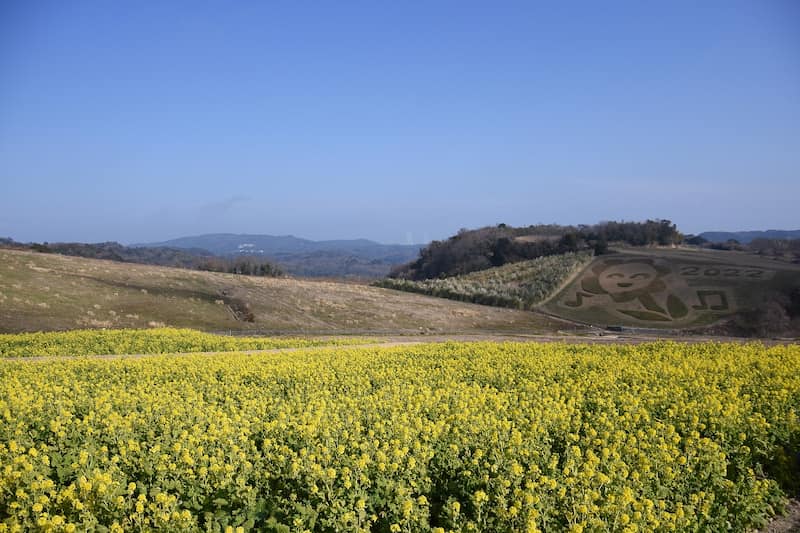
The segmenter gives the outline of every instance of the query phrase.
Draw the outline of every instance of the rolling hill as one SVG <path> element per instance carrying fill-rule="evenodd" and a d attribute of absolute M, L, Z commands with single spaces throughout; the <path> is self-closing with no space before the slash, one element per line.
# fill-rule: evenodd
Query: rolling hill
<path fill-rule="evenodd" d="M 700 233 L 698 236 L 703 238 L 710 242 L 726 242 L 730 240 L 735 240 L 743 244 L 747 244 L 756 239 L 800 239 L 800 230 L 768 230 L 764 231 L 741 231 L 735 232 L 713 231 Z"/>
<path fill-rule="evenodd" d="M 207 234 L 179 238 L 156 243 L 134 244 L 133 247 L 163 247 L 183 249 L 204 249 L 220 256 L 253 256 L 267 258 L 277 263 L 290 274 L 313 277 L 351 277 L 374 278 L 386 276 L 393 266 L 408 262 L 417 257 L 420 245 L 383 244 L 365 239 L 316 241 L 294 237 L 251 234 Z"/>
<path fill-rule="evenodd" d="M 553 255 L 473 272 L 464 275 L 416 281 L 390 278 L 374 283 L 384 287 L 495 306 L 531 309 L 562 319 L 598 327 L 622 327 L 640 329 L 681 330 L 694 329 L 723 334 L 744 335 L 800 335 L 800 265 L 743 252 L 688 248 L 622 246 L 592 259 L 589 252 L 583 260 L 576 254 Z"/>
<path fill-rule="evenodd" d="M 458 276 L 417 281 L 403 279 L 387 278 L 373 283 L 373 285 L 457 300 L 496 306 L 530 310 L 560 288 L 564 282 L 586 266 L 592 259 L 592 253 L 588 251 L 539 257 L 535 259 L 507 264 Z"/>
<path fill-rule="evenodd" d="M 551 332 L 562 325 L 546 317 L 527 312 L 483 306 L 400 292 L 353 283 L 252 277 L 82 258 L 2 249 L 0 253 L 0 332 L 9 332 L 100 327 L 110 328 L 125 327 L 136 328 L 162 326 L 186 327 L 208 331 L 244 331 L 279 334 L 488 333 L 502 332 L 515 333 Z"/>
<path fill-rule="evenodd" d="M 218 255 L 235 255 L 244 253 L 254 255 L 309 253 L 321 251 L 338 251 L 358 254 L 371 259 L 387 257 L 398 255 L 402 257 L 415 256 L 419 249 L 417 245 L 382 244 L 366 239 L 346 239 L 315 241 L 296 237 L 291 235 L 281 236 L 258 234 L 234 234 L 222 233 L 183 237 L 156 243 L 135 244 L 131 246 L 149 246 L 183 248 L 200 248 Z"/>
<path fill-rule="evenodd" d="M 597 257 L 558 293 L 539 309 L 563 318 L 601 326 L 616 325 L 644 328 L 677 329 L 707 326 L 736 315 L 745 320 L 761 320 L 768 317 L 754 315 L 765 305 L 781 301 L 791 294 L 800 294 L 800 265 L 766 259 L 751 254 L 727 251 L 656 248 L 622 248 L 615 253 Z"/>

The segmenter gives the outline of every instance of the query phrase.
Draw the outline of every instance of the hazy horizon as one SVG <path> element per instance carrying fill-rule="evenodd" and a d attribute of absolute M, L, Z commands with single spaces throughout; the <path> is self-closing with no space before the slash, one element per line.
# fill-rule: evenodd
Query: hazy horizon
<path fill-rule="evenodd" d="M 504 223 L 517 226 L 541 223 L 590 224 L 605 220 L 671 219 L 684 233 L 800 228 L 796 204 L 800 194 L 800 3 L 779 0 L 760 2 L 625 2 L 557 4 L 501 3 L 372 4 L 241 3 L 233 5 L 189 3 L 3 2 L 0 11 L 0 234 L 21 241 L 152 242 L 208 233 L 292 235 L 313 240 L 365 238 L 384 243 L 421 244 L 469 228 Z"/>
<path fill-rule="evenodd" d="M 352 240 L 366 239 L 384 245 L 425 245 L 434 240 L 444 240 L 457 232 L 421 241 L 382 241 L 355 235 L 348 235 L 327 239 L 315 239 L 295 234 L 281 234 L 238 232 L 210 232 L 178 235 L 143 241 L 121 241 L 117 239 L 110 239 L 98 241 L 94 241 L 83 239 L 68 239 L 64 240 L 44 239 L 22 239 L 16 238 L 12 235 L 0 235 L 0 238 L 11 238 L 20 243 L 33 242 L 47 242 L 51 243 L 62 242 L 94 243 L 111 242 L 118 242 L 124 245 L 144 245 L 161 243 L 183 238 L 199 237 L 205 235 L 224 234 L 248 236 L 259 236 L 266 235 L 274 237 L 293 237 L 304 240 L 317 241 Z M 714 229 L 683 233 L 687 234 L 714 233 L 720 232 L 731 233 L 778 230 L 787 231 L 800 231 L 800 228 L 758 228 L 736 229 Z M 469 229 L 478 229 L 478 226 L 466 228 Z M 679 225 L 677 230 L 682 231 Z"/>

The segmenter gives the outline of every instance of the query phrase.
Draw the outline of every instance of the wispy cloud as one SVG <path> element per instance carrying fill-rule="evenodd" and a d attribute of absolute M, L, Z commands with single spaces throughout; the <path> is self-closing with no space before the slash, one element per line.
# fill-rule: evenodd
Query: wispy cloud
<path fill-rule="evenodd" d="M 217 213 L 230 211 L 241 204 L 246 203 L 252 200 L 252 197 L 244 195 L 234 195 L 221 200 L 217 200 L 200 205 L 198 209 L 203 212 L 207 212 L 210 210 Z"/>

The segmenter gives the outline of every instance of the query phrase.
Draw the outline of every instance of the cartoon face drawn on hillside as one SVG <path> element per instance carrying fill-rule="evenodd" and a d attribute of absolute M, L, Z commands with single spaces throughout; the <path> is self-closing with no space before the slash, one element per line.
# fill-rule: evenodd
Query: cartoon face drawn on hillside
<path fill-rule="evenodd" d="M 671 272 L 668 267 L 656 265 L 653 260 L 647 258 L 637 259 L 611 259 L 600 262 L 592 267 L 592 274 L 583 279 L 581 285 L 583 290 L 593 295 L 607 294 L 616 302 L 625 302 L 640 298 L 644 295 L 662 291 L 667 288 L 661 278 Z"/>
<path fill-rule="evenodd" d="M 639 309 L 631 309 L 627 306 L 615 308 L 616 312 L 644 321 L 670 321 L 685 317 L 688 313 L 688 309 L 681 299 L 667 291 L 667 286 L 662 278 L 671 272 L 670 268 L 659 264 L 648 258 L 632 258 L 630 259 L 609 259 L 597 262 L 591 269 L 591 273 L 581 281 L 581 290 L 576 293 L 576 302 L 564 302 L 571 307 L 578 307 L 583 305 L 584 298 L 604 295 L 610 297 L 616 304 L 631 302 L 638 304 Z"/>
<path fill-rule="evenodd" d="M 628 293 L 645 289 L 655 280 L 661 275 L 652 264 L 641 262 L 609 265 L 597 275 L 599 286 L 608 294 Z"/>

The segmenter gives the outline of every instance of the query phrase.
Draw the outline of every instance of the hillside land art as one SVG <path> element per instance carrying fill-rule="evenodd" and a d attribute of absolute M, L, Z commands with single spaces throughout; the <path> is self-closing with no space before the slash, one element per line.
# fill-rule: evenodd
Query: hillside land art
<path fill-rule="evenodd" d="M 599 256 L 563 290 L 543 306 L 545 310 L 566 318 L 588 323 L 606 325 L 621 325 L 661 328 L 681 328 L 707 325 L 742 310 L 756 307 L 764 294 L 800 285 L 800 266 L 729 252 L 706 252 L 671 250 L 626 250 L 621 253 Z"/>

